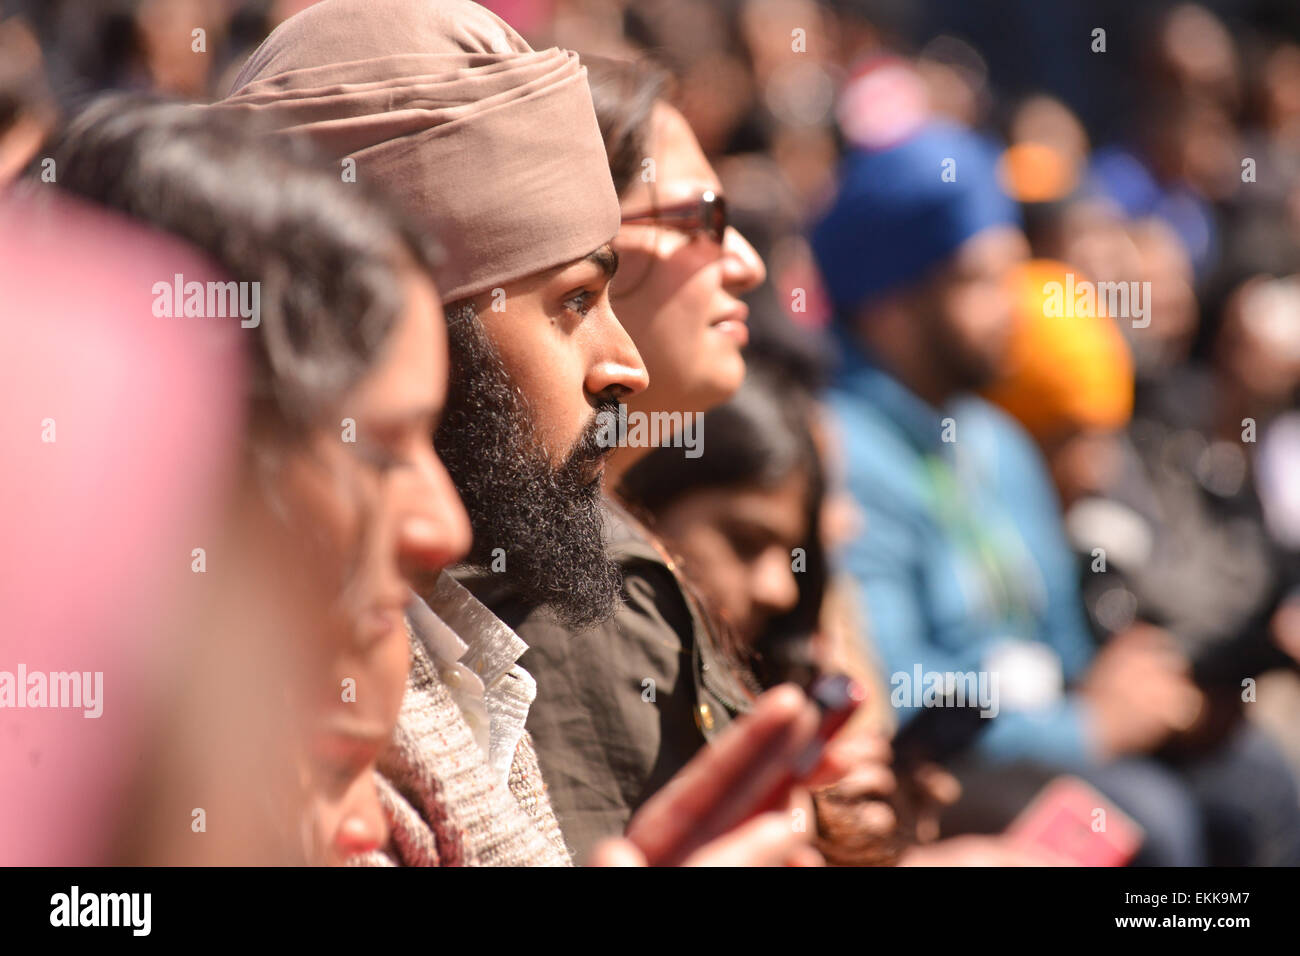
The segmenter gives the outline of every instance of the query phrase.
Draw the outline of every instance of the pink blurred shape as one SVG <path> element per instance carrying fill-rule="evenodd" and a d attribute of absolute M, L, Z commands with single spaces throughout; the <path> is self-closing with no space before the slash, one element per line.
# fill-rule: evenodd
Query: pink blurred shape
<path fill-rule="evenodd" d="M 191 548 L 200 546 L 231 478 L 242 421 L 242 374 L 238 320 L 154 317 L 152 285 L 180 274 L 199 281 L 223 278 L 209 261 L 177 241 L 43 187 L 48 195 L 0 196 L 0 341 L 4 342 L 0 397 L 0 653 L 0 670 L 103 672 L 103 716 L 87 719 L 81 709 L 0 709 L 0 864 L 101 864 L 129 775 L 141 765 L 152 701 L 165 691 L 166 659 L 176 651 L 160 622 L 175 619 L 176 582 L 190 572 Z"/>

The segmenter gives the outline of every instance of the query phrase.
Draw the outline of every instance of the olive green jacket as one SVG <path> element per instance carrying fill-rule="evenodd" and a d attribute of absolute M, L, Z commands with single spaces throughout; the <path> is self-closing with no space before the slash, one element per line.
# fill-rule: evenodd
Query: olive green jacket
<path fill-rule="evenodd" d="M 621 835 L 634 811 L 738 713 L 748 709 L 753 695 L 719 654 L 717 634 L 698 604 L 681 582 L 674 562 L 637 520 L 615 503 L 606 502 L 607 547 L 624 572 L 622 604 L 610 620 L 581 633 L 570 633 L 545 609 L 528 609 L 511 597 L 508 574 L 478 573 L 461 576 L 462 582 L 530 646 L 519 662 L 536 680 L 538 690 L 527 720 L 554 811 L 576 860 L 582 863 L 600 838 Z"/>

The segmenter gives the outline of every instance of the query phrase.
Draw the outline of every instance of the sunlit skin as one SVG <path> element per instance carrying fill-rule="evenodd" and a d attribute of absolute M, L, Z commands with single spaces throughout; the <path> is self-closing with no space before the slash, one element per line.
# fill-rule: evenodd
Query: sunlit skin
<path fill-rule="evenodd" d="M 620 263 L 608 245 L 580 260 L 503 285 L 504 298 L 487 295 L 475 300 L 478 314 L 510 377 L 528 400 L 537 432 L 554 465 L 562 464 L 587 426 L 594 420 L 596 405 L 603 400 L 623 401 L 647 388 L 648 375 L 637 348 L 615 314 L 609 295 L 610 281 Z M 493 308 L 494 300 L 505 302 L 500 312 Z"/>
<path fill-rule="evenodd" d="M 320 615 L 313 638 L 330 661 L 309 704 L 312 714 L 307 775 L 313 836 L 313 862 L 338 864 L 355 854 L 382 847 L 387 841 L 386 825 L 371 772 L 396 723 L 410 662 L 403 612 L 414 574 L 434 572 L 462 556 L 470 545 L 470 522 L 430 440 L 444 406 L 448 367 L 445 329 L 436 289 L 428 279 L 408 266 L 404 271 L 407 304 L 374 365 L 343 400 L 330 420 L 287 456 L 276 488 L 290 512 L 290 526 L 312 529 L 307 570 L 320 587 Z M 347 417 L 356 420 L 356 442 L 347 442 L 332 424 Z M 355 701 L 345 701 L 344 680 L 355 681 Z"/>
<path fill-rule="evenodd" d="M 613 306 L 640 353 L 650 377 L 650 387 L 626 401 L 630 412 L 677 411 L 705 411 L 729 399 L 742 383 L 746 368 L 740 351 L 748 340 L 748 307 L 738 298 L 764 281 L 765 269 L 759 256 L 735 228 L 728 228 L 721 246 L 706 235 L 692 236 L 665 225 L 625 224 L 613 243 L 622 263 L 613 287 Z M 661 102 L 655 105 L 651 120 L 650 151 L 655 179 L 653 186 L 638 176 L 620 201 L 624 216 L 640 215 L 698 199 L 708 189 L 722 196 L 722 186 L 685 119 L 675 108 Z M 610 476 L 619 475 L 648 450 L 620 447 L 609 462 Z"/>
<path fill-rule="evenodd" d="M 682 559 L 686 571 L 743 645 L 753 644 L 771 618 L 794 608 L 800 595 L 793 568 L 792 551 L 808 541 L 807 512 L 808 478 L 802 471 L 794 471 L 778 485 L 770 488 L 704 488 L 685 493 L 656 515 L 655 529 Z"/>

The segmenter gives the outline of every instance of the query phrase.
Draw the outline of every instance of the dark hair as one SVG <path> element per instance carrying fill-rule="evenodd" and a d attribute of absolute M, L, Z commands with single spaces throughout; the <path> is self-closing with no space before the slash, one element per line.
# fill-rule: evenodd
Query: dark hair
<path fill-rule="evenodd" d="M 621 196 L 632 183 L 640 170 L 647 153 L 654 104 L 668 93 L 669 74 L 649 60 L 622 60 L 585 54 L 581 59 L 588 72 L 588 81 L 599 126 L 605 145 L 611 173 L 617 193 Z"/>
<path fill-rule="evenodd" d="M 284 136 L 272 142 L 250 123 L 205 108 L 127 94 L 111 94 L 98 99 L 70 122 L 48 153 L 55 160 L 60 187 L 180 237 L 210 257 L 237 282 L 259 282 L 260 324 L 250 332 L 251 379 L 250 408 L 254 424 L 277 426 L 294 432 L 314 422 L 365 373 L 405 305 L 396 272 L 404 256 L 431 273 L 440 255 L 427 239 L 358 183 L 347 183 L 305 142 Z"/>
<path fill-rule="evenodd" d="M 813 403 L 807 391 L 777 368 L 763 363 L 750 363 L 744 385 L 729 402 L 712 410 L 704 418 L 704 433 L 708 438 L 700 458 L 687 459 L 679 448 L 657 447 L 628 470 L 618 490 L 621 497 L 645 515 L 652 528 L 656 517 L 688 492 L 713 488 L 772 488 L 800 469 L 809 477 L 805 510 L 808 539 L 800 544 L 806 555 L 806 569 L 797 576 L 800 597 L 794 609 L 770 621 L 756 648 L 735 650 L 757 658 L 753 670 L 766 686 L 790 675 L 778 673 L 791 655 L 792 643 L 805 639 L 815 631 L 827 584 L 827 560 L 820 542 L 819 517 L 825 493 L 825 477 L 812 429 Z"/>

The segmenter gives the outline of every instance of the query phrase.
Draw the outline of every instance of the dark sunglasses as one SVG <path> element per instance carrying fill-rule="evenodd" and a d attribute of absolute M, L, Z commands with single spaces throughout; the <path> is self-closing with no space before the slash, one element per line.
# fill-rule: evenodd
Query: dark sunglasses
<path fill-rule="evenodd" d="M 679 230 L 691 236 L 706 235 L 717 244 L 722 245 L 728 224 L 727 208 L 724 198 L 707 189 L 698 199 L 644 213 L 625 216 L 620 221 L 624 224 L 642 224 L 663 226 Z"/>

